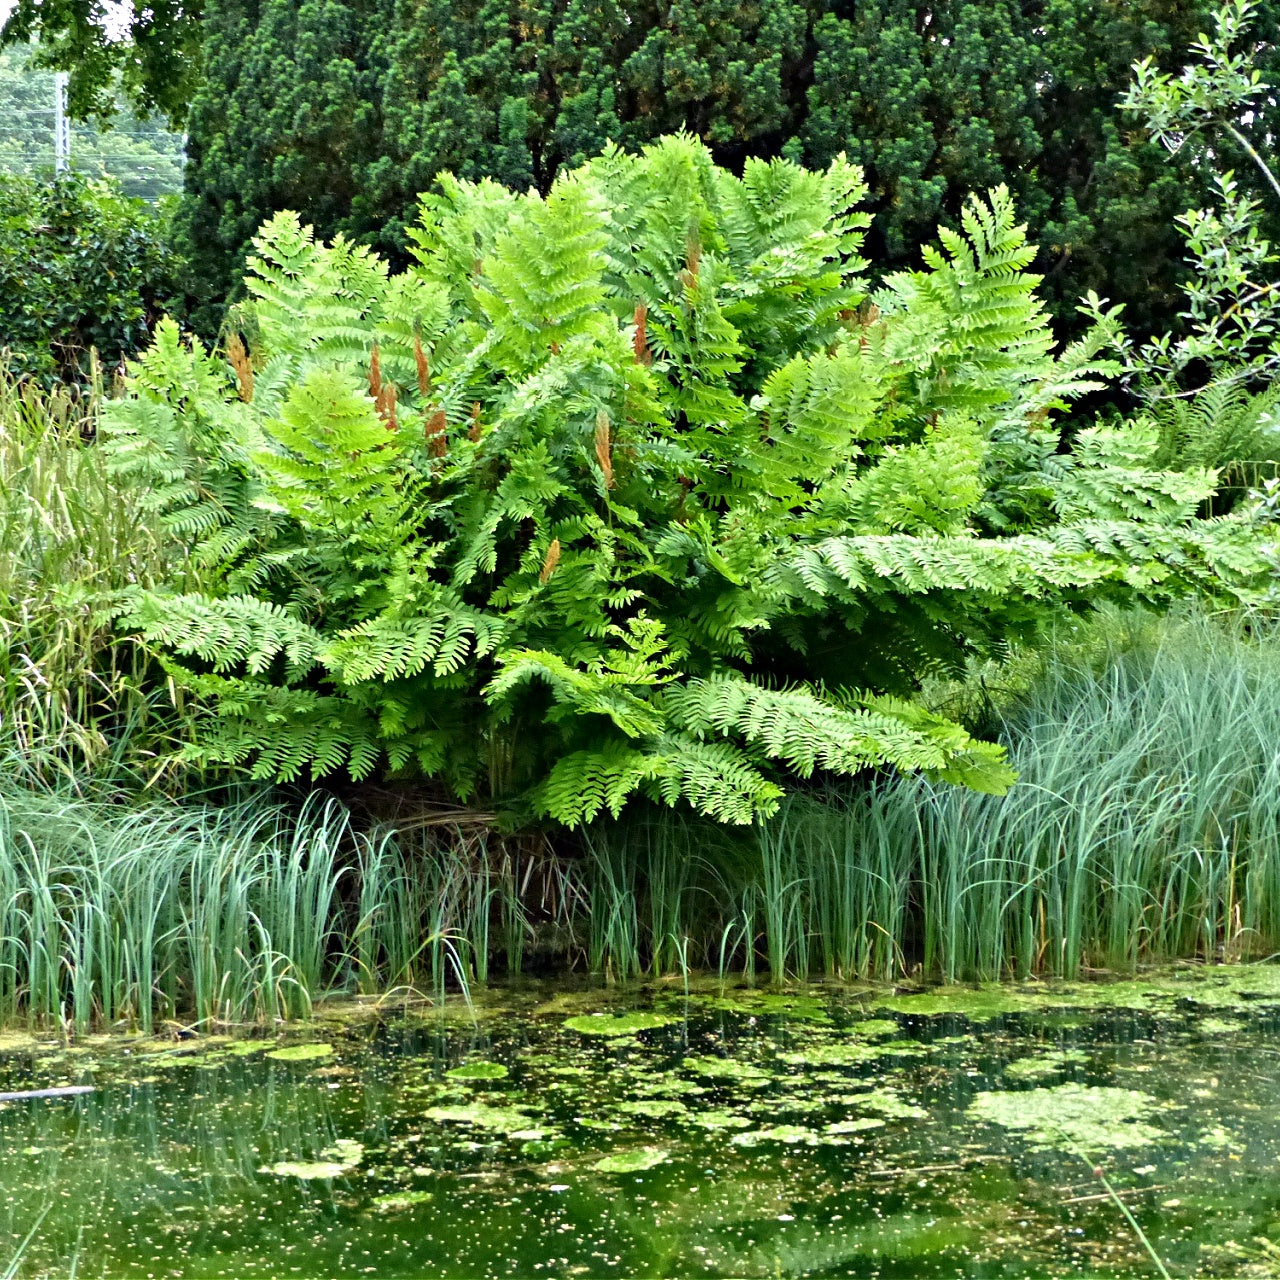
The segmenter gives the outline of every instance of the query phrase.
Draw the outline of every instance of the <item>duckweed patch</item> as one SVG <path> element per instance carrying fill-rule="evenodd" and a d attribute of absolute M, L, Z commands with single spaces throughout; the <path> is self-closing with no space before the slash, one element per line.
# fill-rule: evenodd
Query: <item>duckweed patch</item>
<path fill-rule="evenodd" d="M 267 1052 L 265 1056 L 269 1059 L 287 1062 L 310 1062 L 331 1057 L 334 1051 L 331 1044 L 319 1042 L 281 1047 Z"/>
<path fill-rule="evenodd" d="M 596 1161 L 592 1167 L 598 1172 L 609 1173 L 631 1173 L 649 1170 L 667 1162 L 671 1154 L 663 1148 L 645 1147 L 634 1150 L 612 1154 Z"/>
<path fill-rule="evenodd" d="M 770 1080 L 770 1073 L 751 1063 L 732 1058 L 721 1058 L 706 1056 L 685 1058 L 682 1064 L 684 1068 L 709 1079 L 725 1081 L 755 1086 L 762 1086 Z"/>
<path fill-rule="evenodd" d="M 1005 1079 L 1013 1081 L 1039 1081 L 1053 1078 L 1069 1068 L 1086 1063 L 1090 1057 L 1086 1051 L 1078 1049 L 1067 1049 L 1047 1052 L 1016 1060 L 1007 1064 L 1003 1072 Z"/>
<path fill-rule="evenodd" d="M 522 1108 L 497 1106 L 481 1103 L 471 1103 L 462 1105 L 448 1105 L 429 1108 L 423 1113 L 426 1119 L 443 1124 L 462 1124 L 498 1133 L 513 1135 L 529 1130 L 533 1117 L 530 1112 Z"/>
<path fill-rule="evenodd" d="M 445 1077 L 452 1080 L 471 1081 L 487 1081 L 505 1079 L 509 1074 L 509 1069 L 503 1064 L 486 1061 L 478 1061 L 461 1065 L 445 1072 Z"/>
<path fill-rule="evenodd" d="M 422 1190 L 414 1190 L 375 1196 L 370 1206 L 374 1212 L 387 1214 L 408 1211 L 431 1202 L 435 1197 L 433 1192 Z"/>
<path fill-rule="evenodd" d="M 680 1020 L 677 1015 L 645 1011 L 615 1015 L 603 1014 L 579 1015 L 566 1019 L 563 1027 L 583 1035 L 613 1038 L 633 1036 L 636 1032 L 660 1029 Z"/>
<path fill-rule="evenodd" d="M 277 1177 L 294 1178 L 305 1181 L 318 1180 L 329 1180 L 341 1177 L 350 1172 L 352 1167 L 338 1162 L 328 1161 L 282 1161 L 263 1168 L 259 1172 L 267 1172 Z"/>
<path fill-rule="evenodd" d="M 1166 1141 L 1168 1133 L 1148 1122 L 1162 1107 L 1151 1095 L 1128 1089 L 1067 1083 L 1055 1087 L 1015 1092 L 995 1092 L 980 1094 L 970 1106 L 969 1113 L 974 1119 L 988 1121 L 1024 1135 L 1032 1145 L 1044 1148 L 1076 1149 L 1090 1154 L 1147 1147 Z"/>

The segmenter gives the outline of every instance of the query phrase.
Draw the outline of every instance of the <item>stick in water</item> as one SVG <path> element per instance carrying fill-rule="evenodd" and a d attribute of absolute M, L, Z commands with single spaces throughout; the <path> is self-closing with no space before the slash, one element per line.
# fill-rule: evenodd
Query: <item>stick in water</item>
<path fill-rule="evenodd" d="M 55 1098 L 75 1096 L 91 1093 L 95 1091 L 95 1087 L 81 1085 L 12 1092 L 0 1092 L 0 1102 L 45 1098 Z"/>

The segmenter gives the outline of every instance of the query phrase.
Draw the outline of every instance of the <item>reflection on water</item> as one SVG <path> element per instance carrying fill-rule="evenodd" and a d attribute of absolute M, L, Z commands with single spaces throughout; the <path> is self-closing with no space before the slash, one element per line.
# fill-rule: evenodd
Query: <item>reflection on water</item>
<path fill-rule="evenodd" d="M 594 1016 L 628 1012 L 618 995 L 523 989 L 498 995 L 469 1018 L 363 1019 L 290 1033 L 287 1043 L 332 1043 L 332 1055 L 272 1057 L 277 1041 L 93 1042 L 70 1047 L 0 1038 L 0 1091 L 93 1082 L 91 1095 L 0 1103 L 0 1269 L 46 1209 L 18 1273 L 102 1276 L 1041 1276 L 1150 1274 L 1150 1262 L 1091 1171 L 1104 1167 L 1173 1271 L 1230 1276 L 1280 1275 L 1280 970 L 1246 968 L 1111 986 L 1006 989 L 881 1000 L 873 993 L 647 995 L 642 1019 Z"/>

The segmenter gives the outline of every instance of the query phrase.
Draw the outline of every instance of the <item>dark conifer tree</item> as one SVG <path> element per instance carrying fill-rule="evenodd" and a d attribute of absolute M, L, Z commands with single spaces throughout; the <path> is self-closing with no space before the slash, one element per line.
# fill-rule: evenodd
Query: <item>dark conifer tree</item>
<path fill-rule="evenodd" d="M 546 189 L 558 167 L 580 163 L 611 139 L 630 149 L 682 128 L 706 140 L 722 164 L 777 153 L 816 166 L 842 151 L 866 167 L 877 218 L 867 248 L 882 271 L 916 264 L 920 245 L 970 192 L 1008 182 L 1039 244 L 1050 304 L 1068 325 L 1079 297 L 1088 288 L 1124 302 L 1138 332 L 1171 323 L 1183 246 L 1173 215 L 1206 198 L 1197 175 L 1168 161 L 1115 106 L 1134 61 L 1150 53 L 1175 65 L 1203 24 L 1206 0 L 639 0 L 219 0 L 205 17 L 205 76 L 192 109 L 184 229 L 195 265 L 192 280 L 210 304 L 234 287 L 252 231 L 274 210 L 295 209 L 327 237 L 341 230 L 397 257 L 420 195 L 440 170 Z M 1264 28 L 1275 29 L 1279 3 L 1261 15 Z"/>

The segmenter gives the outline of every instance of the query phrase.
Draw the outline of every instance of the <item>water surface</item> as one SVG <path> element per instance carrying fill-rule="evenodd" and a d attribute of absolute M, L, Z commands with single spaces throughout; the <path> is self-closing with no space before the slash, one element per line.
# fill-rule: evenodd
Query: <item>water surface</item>
<path fill-rule="evenodd" d="M 0 1271 L 37 1222 L 17 1274 L 128 1277 L 352 1276 L 529 1277 L 982 1277 L 1151 1275 L 1151 1262 L 1093 1172 L 1104 1170 L 1175 1275 L 1280 1276 L 1280 968 L 1240 966 L 1116 984 L 1047 985 L 902 996 L 811 987 L 797 993 L 654 990 L 629 996 L 527 987 L 487 996 L 471 1018 L 462 1010 L 345 1015 L 273 1039 L 133 1040 L 106 1037 L 71 1045 L 0 1036 L 0 1091 L 91 1083 L 89 1095 L 0 1103 Z"/>

